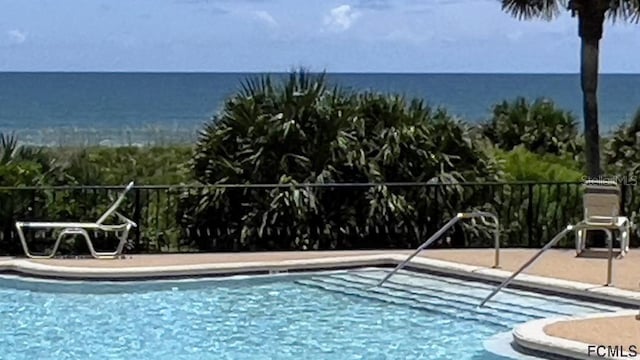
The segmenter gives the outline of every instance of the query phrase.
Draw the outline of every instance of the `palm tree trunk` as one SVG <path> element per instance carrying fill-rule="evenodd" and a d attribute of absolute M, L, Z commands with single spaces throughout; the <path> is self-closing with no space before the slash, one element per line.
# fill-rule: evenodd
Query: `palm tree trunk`
<path fill-rule="evenodd" d="M 581 64 L 581 84 L 583 95 L 583 108 L 584 124 L 585 146 L 585 155 L 587 176 L 591 178 L 598 178 L 601 174 L 600 151 L 600 141 L 598 117 L 598 101 L 597 96 L 599 65 L 599 38 L 590 38 L 582 37 Z"/>
<path fill-rule="evenodd" d="M 586 169 L 588 178 L 595 179 L 601 175 L 599 126 L 598 121 L 598 101 L 597 96 L 599 65 L 599 42 L 603 34 L 604 18 L 605 11 L 608 6 L 602 2 L 587 0 L 579 3 L 579 33 L 581 40 L 581 84 L 583 95 L 583 107 Z M 587 231 L 587 239 L 593 241 L 604 242 L 604 233 L 600 231 Z"/>
<path fill-rule="evenodd" d="M 585 144 L 585 154 L 587 177 L 596 178 L 601 175 L 599 126 L 598 121 L 598 101 L 597 96 L 599 65 L 599 42 L 602 37 L 606 11 L 610 6 L 608 1 L 576 0 L 573 4 L 574 8 L 578 10 L 579 34 L 581 41 L 581 85 L 583 93 L 583 109 Z"/>

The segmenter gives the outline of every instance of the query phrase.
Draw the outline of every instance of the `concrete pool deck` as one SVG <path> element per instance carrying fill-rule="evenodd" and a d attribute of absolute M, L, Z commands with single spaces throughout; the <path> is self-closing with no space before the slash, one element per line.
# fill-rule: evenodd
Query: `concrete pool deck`
<path fill-rule="evenodd" d="M 145 267 L 159 267 L 216 264 L 272 262 L 299 260 L 356 257 L 374 255 L 410 254 L 413 250 L 372 250 L 370 251 L 329 251 L 283 252 L 227 253 L 149 255 L 130 255 L 126 259 L 110 260 L 84 259 L 60 259 L 26 260 L 35 263 L 64 267 L 110 268 Z M 522 274 L 535 275 L 573 281 L 601 286 L 606 283 L 607 260 L 603 258 L 576 258 L 574 250 L 550 250 Z M 492 267 L 494 260 L 492 249 L 457 249 L 453 250 L 425 250 L 418 257 L 427 258 L 481 267 Z M 640 250 L 633 250 L 621 260 L 614 260 L 613 283 L 615 287 L 640 292 Z M 535 254 L 538 249 L 503 249 L 500 253 L 500 265 L 503 270 L 514 271 Z"/>
<path fill-rule="evenodd" d="M 634 311 L 629 315 L 622 315 L 581 319 L 555 322 L 544 327 L 545 333 L 551 336 L 584 343 L 596 345 L 624 346 L 627 351 L 632 344 L 640 347 L 640 321 L 635 316 L 639 311 Z M 640 352 L 640 348 L 636 350 Z"/>
<path fill-rule="evenodd" d="M 257 271 L 271 271 L 358 266 L 392 265 L 401 262 L 412 250 L 375 251 L 331 251 L 232 253 L 144 255 L 133 255 L 116 260 L 76 259 L 59 259 L 33 260 L 21 258 L 0 258 L 0 270 L 21 272 L 28 275 L 79 278 L 132 278 L 162 276 L 185 276 L 203 274 L 218 274 Z M 607 263 L 606 258 L 576 258 L 574 250 L 550 250 L 516 280 L 514 284 L 545 290 L 561 291 L 570 294 L 623 302 L 627 304 L 640 304 L 640 250 L 632 250 L 624 259 L 614 260 L 613 283 L 615 287 L 605 287 Z M 594 353 L 589 355 L 589 345 L 629 346 L 633 344 L 640 345 L 640 321 L 635 320 L 635 311 L 581 319 L 543 319 L 527 323 L 514 330 L 514 338 L 519 345 L 530 349 L 559 354 L 577 359 L 585 359 L 599 357 Z M 503 249 L 500 253 L 500 269 L 492 269 L 495 252 L 491 249 L 433 250 L 424 251 L 410 263 L 411 267 L 473 277 L 486 280 L 499 281 L 505 278 L 536 253 L 538 249 Z"/>

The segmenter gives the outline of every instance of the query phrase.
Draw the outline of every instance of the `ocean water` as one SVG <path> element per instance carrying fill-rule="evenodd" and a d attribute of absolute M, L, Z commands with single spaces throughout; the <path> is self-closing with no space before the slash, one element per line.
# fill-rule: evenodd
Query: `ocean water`
<path fill-rule="evenodd" d="M 56 142 L 73 140 L 101 141 L 110 138 L 120 141 L 142 141 L 146 137 L 166 136 L 167 140 L 184 141 L 191 139 L 199 128 L 222 106 L 224 99 L 238 90 L 243 79 L 261 74 L 223 73 L 0 73 L 0 132 L 16 131 L 23 139 L 39 142 Z M 492 104 L 518 96 L 551 98 L 562 107 L 572 111 L 580 118 L 581 110 L 581 95 L 579 75 L 459 74 L 328 74 L 329 80 L 344 87 L 360 90 L 368 89 L 388 93 L 397 93 L 425 99 L 430 105 L 446 107 L 453 113 L 471 122 L 480 121 L 488 117 Z M 629 119 L 640 105 L 640 75 L 602 75 L 600 82 L 600 108 L 602 129 L 606 131 Z"/>
<path fill-rule="evenodd" d="M 613 306 L 507 289 L 481 309 L 476 306 L 493 287 L 482 283 L 401 271 L 381 288 L 371 288 L 388 272 L 373 268 L 289 276 L 188 281 L 165 283 L 84 283 L 49 285 L 37 280 L 23 280 L 0 277 L 0 312 L 2 319 L 0 351 L 3 359 L 136 359 L 140 360 L 211 359 L 282 359 L 352 360 L 361 359 L 397 360 L 413 359 L 436 360 L 499 360 L 532 358 L 515 355 L 504 335 L 516 325 L 533 319 L 621 310 Z M 500 335 L 503 344 L 486 345 Z"/>

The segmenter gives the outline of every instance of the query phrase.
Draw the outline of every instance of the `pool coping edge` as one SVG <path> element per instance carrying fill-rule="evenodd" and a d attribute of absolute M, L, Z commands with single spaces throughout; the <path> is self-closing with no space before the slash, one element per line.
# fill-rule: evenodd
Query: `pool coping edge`
<path fill-rule="evenodd" d="M 0 272 L 13 272 L 22 276 L 31 277 L 68 280 L 91 280 L 95 281 L 113 279 L 132 281 L 150 279 L 167 279 L 190 276 L 219 276 L 241 274 L 336 269 L 358 267 L 393 266 L 402 262 L 408 257 L 404 254 L 374 254 L 366 255 L 340 256 L 306 259 L 271 261 L 253 261 L 205 264 L 127 267 L 89 267 L 50 265 L 19 259 L 0 260 Z M 595 300 L 605 303 L 615 303 L 636 306 L 640 303 L 640 292 L 535 275 L 521 274 L 512 282 L 513 286 Z M 544 331 L 545 326 L 560 321 L 588 318 L 581 317 L 547 318 L 528 322 L 515 327 L 512 332 L 515 344 L 527 350 L 577 359 L 591 359 L 587 353 L 588 344 L 547 335 Z M 406 266 L 407 270 L 434 272 L 494 283 L 500 282 L 512 275 L 512 271 L 458 263 L 448 261 L 421 257 L 412 259 Z M 592 314 L 589 318 L 616 316 L 620 314 L 636 314 L 635 309 L 623 312 Z"/>
<path fill-rule="evenodd" d="M 616 312 L 604 313 L 600 313 L 577 316 L 555 317 L 533 320 L 516 326 L 512 331 L 513 338 L 515 343 L 526 350 L 548 354 L 557 355 L 578 360 L 590 360 L 594 358 L 609 360 L 629 359 L 627 357 L 615 357 L 590 355 L 588 350 L 590 346 L 597 346 L 601 344 L 592 344 L 549 335 L 543 330 L 548 326 L 560 322 L 568 321 L 593 319 L 634 315 L 638 314 L 638 310 L 625 310 Z"/>
<path fill-rule="evenodd" d="M 189 276 L 200 277 L 215 275 L 229 275 L 259 273 L 284 272 L 302 270 L 335 269 L 341 268 L 356 267 L 386 266 L 395 261 L 385 255 L 361 255 L 355 256 L 273 261 L 255 261 L 181 265 L 151 266 L 119 267 L 87 267 L 51 265 L 33 262 L 22 259 L 16 259 L 0 262 L 0 271 L 9 271 L 28 276 L 74 280 L 92 280 L 96 281 L 108 279 L 133 281 L 151 279 L 169 279 Z"/>
<path fill-rule="evenodd" d="M 75 280 L 98 280 L 115 279 L 132 281 L 137 280 L 171 278 L 193 276 L 227 275 L 240 274 L 317 270 L 380 266 L 395 266 L 405 260 L 407 256 L 403 254 L 373 254 L 371 255 L 347 255 L 317 258 L 271 261 L 254 261 L 182 265 L 123 267 L 89 267 L 50 265 L 21 259 L 0 260 L 0 271 L 11 272 L 26 276 Z M 528 274 L 521 274 L 511 282 L 515 286 L 531 289 L 593 299 L 603 302 L 614 302 L 634 306 L 640 305 L 640 292 L 599 285 Z M 502 282 L 513 273 L 510 271 L 422 257 L 412 259 L 406 266 L 407 270 L 429 271 L 494 283 Z"/>

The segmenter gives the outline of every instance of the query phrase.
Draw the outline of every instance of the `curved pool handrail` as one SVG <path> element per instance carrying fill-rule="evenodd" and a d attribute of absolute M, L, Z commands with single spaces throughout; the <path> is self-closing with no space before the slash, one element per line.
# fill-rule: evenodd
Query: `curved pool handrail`
<path fill-rule="evenodd" d="M 495 251 L 494 268 L 499 268 L 499 251 L 500 247 L 499 234 L 499 221 L 496 215 L 488 212 L 480 211 L 473 211 L 475 212 L 458 213 L 441 228 L 421 245 L 410 255 L 405 260 L 399 264 L 376 285 L 378 287 L 380 286 L 401 269 L 418 254 L 442 236 L 448 230 L 452 227 L 459 221 L 463 219 L 472 219 L 472 225 L 476 226 L 475 218 L 480 218 L 484 225 L 494 227 L 494 245 Z M 494 221 L 489 221 L 486 219 L 491 219 Z"/>
<path fill-rule="evenodd" d="M 569 225 L 560 232 L 532 257 L 509 277 L 506 279 L 498 286 L 482 301 L 478 307 L 482 307 L 483 306 L 500 291 L 507 286 L 521 273 L 534 263 L 542 254 L 555 245 L 570 232 L 582 229 L 598 229 L 606 232 L 609 239 L 608 271 L 607 278 L 607 286 L 611 285 L 612 269 L 613 248 L 612 246 L 613 242 L 611 234 L 611 230 L 600 226 L 595 226 L 585 223 L 580 223 L 575 225 Z"/>

